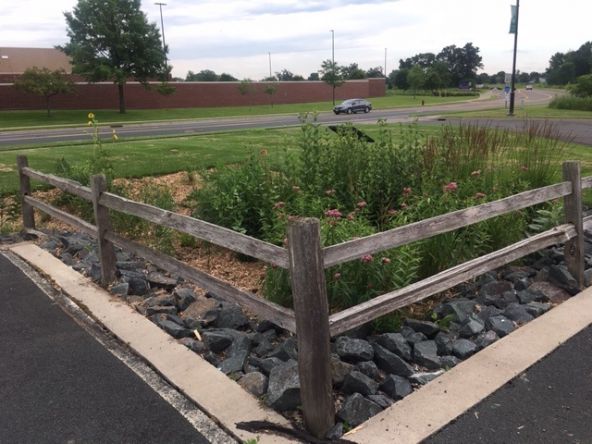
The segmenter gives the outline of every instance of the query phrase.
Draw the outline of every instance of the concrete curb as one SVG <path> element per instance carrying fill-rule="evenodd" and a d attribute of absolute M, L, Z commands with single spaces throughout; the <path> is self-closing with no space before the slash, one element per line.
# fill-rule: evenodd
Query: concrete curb
<path fill-rule="evenodd" d="M 8 247 L 11 251 L 45 274 L 89 314 L 101 323 L 122 341 L 151 364 L 158 372 L 207 413 L 211 417 L 215 418 L 224 428 L 241 440 L 259 439 L 259 443 L 281 444 L 293 442 L 285 438 L 266 434 L 257 435 L 237 429 L 235 423 L 245 421 L 267 421 L 289 427 L 290 423 L 278 413 L 261 405 L 258 400 L 229 378 L 200 357 L 179 343 L 145 317 L 138 313 L 125 303 L 103 290 L 44 250 L 31 243 L 24 243 Z"/>

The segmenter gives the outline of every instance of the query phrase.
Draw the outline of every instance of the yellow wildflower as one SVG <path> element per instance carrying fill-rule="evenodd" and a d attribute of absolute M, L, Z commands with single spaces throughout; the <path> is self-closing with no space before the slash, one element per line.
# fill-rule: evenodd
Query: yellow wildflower
<path fill-rule="evenodd" d="M 89 120 L 93 120 L 95 117 L 95 115 L 91 112 L 89 113 L 88 114 L 88 118 Z"/>

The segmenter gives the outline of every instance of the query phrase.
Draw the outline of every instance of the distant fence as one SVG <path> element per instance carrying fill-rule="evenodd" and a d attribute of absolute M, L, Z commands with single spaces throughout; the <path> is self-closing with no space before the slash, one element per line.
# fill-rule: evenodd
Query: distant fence
<path fill-rule="evenodd" d="M 319 220 L 311 218 L 294 219 L 288 226 L 288 248 L 282 248 L 207 222 L 127 199 L 107 192 L 104 175 L 92 176 L 91 187 L 28 168 L 26 156 L 17 156 L 20 181 L 23 223 L 26 229 L 35 229 L 34 208 L 62 221 L 96 238 L 98 242 L 102 283 L 106 285 L 114 280 L 116 269 L 114 245 L 133 253 L 172 273 L 177 274 L 226 300 L 240 304 L 253 313 L 297 335 L 301 399 L 306 427 L 316 436 L 322 437 L 333 424 L 335 411 L 332 396 L 332 382 L 330 366 L 330 338 L 406 306 L 453 287 L 460 283 L 557 243 L 566 242 L 565 255 L 566 262 L 580 289 L 584 287 L 584 227 L 592 222 L 592 215 L 583 219 L 582 202 L 582 189 L 592 188 L 592 177 L 581 178 L 579 162 L 569 161 L 563 164 L 563 182 L 517 194 L 509 197 L 438 216 L 369 236 L 322 248 Z M 501 249 L 461 264 L 403 288 L 387 293 L 335 314 L 329 314 L 324 270 L 329 267 L 471 225 L 491 218 L 560 198 L 564 199 L 565 223 Z M 162 253 L 122 237 L 112 230 L 108 209 L 132 215 L 289 270 L 292 286 L 294 310 L 285 308 L 248 292 L 242 291 L 210 275 Z M 93 203 L 96 226 L 32 197 L 30 179 L 41 181 Z"/>

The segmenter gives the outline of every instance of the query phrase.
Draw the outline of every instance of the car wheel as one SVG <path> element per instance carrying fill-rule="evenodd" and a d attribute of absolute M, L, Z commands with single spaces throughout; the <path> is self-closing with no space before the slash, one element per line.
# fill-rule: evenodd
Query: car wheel
<path fill-rule="evenodd" d="M 347 114 L 352 114 L 352 109 L 350 108 L 347 109 Z"/>
<path fill-rule="evenodd" d="M 339 112 L 338 111 L 334 111 L 335 116 L 336 115 L 339 115 Z"/>
<path fill-rule="evenodd" d="M 365 107 L 364 109 L 364 113 L 368 113 L 370 111 L 369 107 Z"/>

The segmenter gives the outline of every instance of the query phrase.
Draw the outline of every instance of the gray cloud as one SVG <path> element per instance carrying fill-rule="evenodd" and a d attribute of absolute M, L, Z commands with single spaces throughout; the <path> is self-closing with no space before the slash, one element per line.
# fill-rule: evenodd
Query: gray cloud
<path fill-rule="evenodd" d="M 260 14 L 283 15 L 295 13 L 314 12 L 325 11 L 350 5 L 371 4 L 393 3 L 400 0 L 322 0 L 305 0 L 294 4 L 282 5 L 269 2 L 246 10 L 251 14 Z"/>

